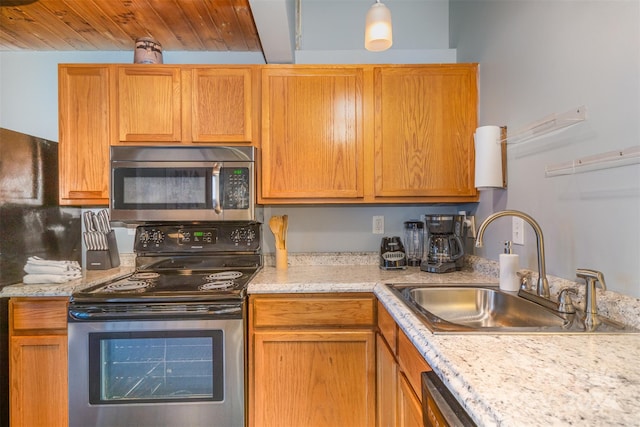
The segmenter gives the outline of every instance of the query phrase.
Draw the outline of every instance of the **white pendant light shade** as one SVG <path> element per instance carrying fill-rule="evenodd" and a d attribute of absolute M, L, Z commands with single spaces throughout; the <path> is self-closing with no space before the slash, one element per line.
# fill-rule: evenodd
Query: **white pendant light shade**
<path fill-rule="evenodd" d="M 392 31 L 391 12 L 384 4 L 377 0 L 377 2 L 373 4 L 366 15 L 365 38 L 365 48 L 370 51 L 383 51 L 391 47 L 392 43 Z"/>

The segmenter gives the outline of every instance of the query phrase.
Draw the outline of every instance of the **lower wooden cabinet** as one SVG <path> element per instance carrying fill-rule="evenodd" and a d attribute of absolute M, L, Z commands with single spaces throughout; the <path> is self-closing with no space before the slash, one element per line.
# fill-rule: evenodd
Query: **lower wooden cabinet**
<path fill-rule="evenodd" d="M 378 427 L 396 427 L 397 411 L 397 396 L 398 392 L 397 387 L 398 373 L 398 369 L 394 354 L 380 334 L 377 338 L 377 374 L 376 378 L 377 390 L 376 404 L 377 424 Z"/>
<path fill-rule="evenodd" d="M 378 324 L 377 373 L 378 397 L 377 395 L 378 412 L 377 427 L 395 426 L 400 427 L 423 427 L 423 415 L 421 397 L 421 373 L 431 369 L 404 332 L 400 330 L 382 304 L 378 303 Z"/>
<path fill-rule="evenodd" d="M 22 427 L 59 426 L 68 426 L 67 333 L 67 298 L 12 298 L 9 302 L 9 365 L 10 425 Z"/>
<path fill-rule="evenodd" d="M 279 426 L 332 427 L 339 426 L 375 426 L 375 359 L 375 296 L 368 294 L 297 294 L 287 295 L 250 296 L 249 311 L 250 338 L 249 349 L 249 425 L 257 427 Z"/>

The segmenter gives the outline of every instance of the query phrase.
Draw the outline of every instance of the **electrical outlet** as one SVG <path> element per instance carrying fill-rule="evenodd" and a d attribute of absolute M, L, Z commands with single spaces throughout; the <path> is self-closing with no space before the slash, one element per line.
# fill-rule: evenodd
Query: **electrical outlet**
<path fill-rule="evenodd" d="M 512 240 L 513 244 L 524 245 L 524 221 L 522 218 L 514 217 L 512 219 Z"/>
<path fill-rule="evenodd" d="M 373 222 L 372 233 L 375 234 L 384 234 L 384 216 L 373 216 Z"/>

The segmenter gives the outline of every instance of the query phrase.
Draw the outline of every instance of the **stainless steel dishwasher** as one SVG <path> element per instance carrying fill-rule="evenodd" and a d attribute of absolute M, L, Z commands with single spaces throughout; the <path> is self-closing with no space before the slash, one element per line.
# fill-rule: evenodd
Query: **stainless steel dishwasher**
<path fill-rule="evenodd" d="M 445 426 L 456 427 L 475 427 L 476 425 L 460 404 L 433 371 L 422 372 L 422 392 L 423 422 L 425 427 L 441 427 Z"/>

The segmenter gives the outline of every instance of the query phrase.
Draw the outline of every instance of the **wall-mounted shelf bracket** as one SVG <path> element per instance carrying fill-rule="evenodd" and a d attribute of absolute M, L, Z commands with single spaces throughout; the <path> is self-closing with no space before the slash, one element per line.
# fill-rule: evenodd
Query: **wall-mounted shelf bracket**
<path fill-rule="evenodd" d="M 640 144 L 620 150 L 612 151 L 549 166 L 545 167 L 545 176 L 550 177 L 580 173 L 596 170 L 605 169 L 634 164 L 640 164 Z"/>
<path fill-rule="evenodd" d="M 528 125 L 508 135 L 503 141 L 510 145 L 519 144 L 531 140 L 574 125 L 586 120 L 586 106 L 581 106 L 562 113 L 554 113 L 546 117 Z"/>

